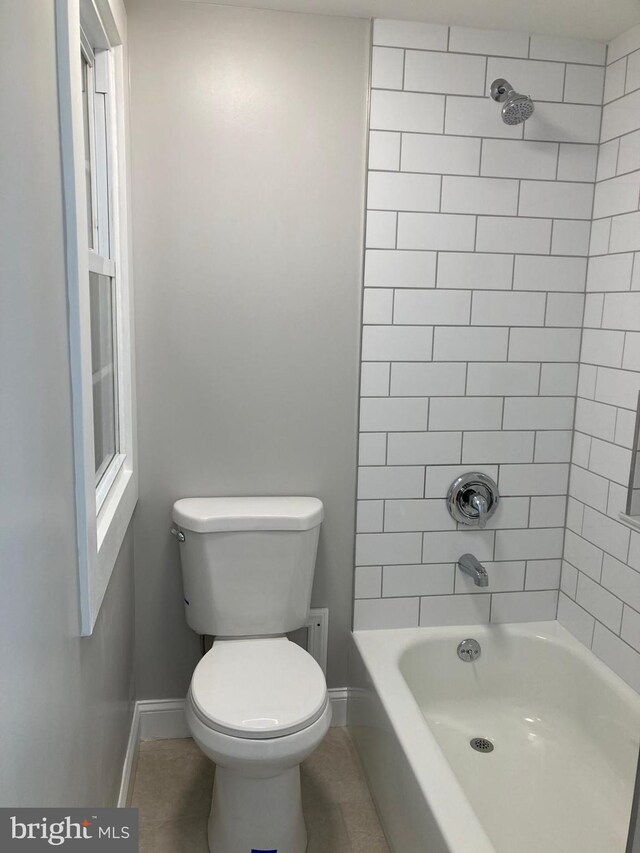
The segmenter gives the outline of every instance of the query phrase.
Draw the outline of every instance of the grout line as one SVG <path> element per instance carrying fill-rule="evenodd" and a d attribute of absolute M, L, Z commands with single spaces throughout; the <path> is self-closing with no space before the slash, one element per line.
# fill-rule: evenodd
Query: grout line
<path fill-rule="evenodd" d="M 424 217 L 431 216 L 439 216 L 447 217 L 454 216 L 470 218 L 476 216 L 488 219 L 517 220 L 521 222 L 526 220 L 544 223 L 564 222 L 590 225 L 590 220 L 585 217 L 568 217 L 550 216 L 518 215 L 500 213 L 448 211 L 442 212 L 436 209 L 426 210 L 417 210 L 410 208 L 391 209 L 387 208 L 370 206 L 367 213 L 392 213 L 397 215 L 401 213 Z M 637 212 L 632 210 L 618 215 L 622 216 Z M 549 252 L 536 252 L 532 254 L 552 254 Z M 494 179 L 479 178 L 479 180 L 498 180 Z M 578 257 L 587 257 L 584 253 Z M 505 254 L 512 254 L 513 250 Z M 525 252 L 518 252 L 519 255 Z M 444 177 L 454 177 L 448 175 Z M 602 221 L 597 219 L 594 221 Z"/>
<path fill-rule="evenodd" d="M 615 175 L 616 177 L 620 176 L 618 172 L 621 146 L 621 139 L 619 136 L 615 141 L 617 144 L 616 156 Z M 632 172 L 628 173 L 623 174 L 631 174 Z"/>
<path fill-rule="evenodd" d="M 470 50 L 451 50 L 449 46 L 449 34 L 446 48 L 404 46 L 396 44 L 387 44 L 375 41 L 371 46 L 400 50 L 398 49 L 410 50 L 415 52 L 442 55 L 448 53 L 454 55 L 473 56 L 481 58 L 499 59 L 519 61 L 530 59 L 538 63 L 545 63 L 555 65 L 567 63 L 582 67 L 607 68 L 606 62 L 581 61 L 575 58 L 553 58 L 530 56 L 531 44 L 531 36 L 529 36 L 529 46 L 526 53 L 517 53 L 501 54 L 494 52 L 482 52 Z M 635 49 L 614 61 L 616 62 L 639 50 Z"/>
<path fill-rule="evenodd" d="M 549 139 L 541 138 L 525 138 L 512 136 L 471 133 L 457 133 L 447 132 L 445 136 L 463 139 L 478 139 L 483 138 L 490 141 L 520 143 L 527 142 L 550 145 L 562 143 L 584 147 L 588 146 L 597 147 L 600 143 L 596 140 L 586 141 L 578 139 L 564 139 L 560 141 L 557 137 Z M 442 137 L 443 133 L 434 131 L 416 130 L 406 130 L 410 135 L 423 136 Z M 617 134 L 606 140 L 602 144 L 633 135 L 638 133 L 638 127 L 634 129 Z M 373 127 L 369 128 L 371 132 L 402 132 L 395 128 Z M 473 97 L 471 96 L 440 95 L 432 95 L 439 98 Z M 377 89 L 373 91 L 386 91 L 399 94 L 401 90 L 381 90 Z M 551 105 L 561 105 L 561 102 L 546 102 L 536 101 L 540 103 L 547 103 Z M 474 96 L 474 100 L 483 100 L 483 96 Z M 582 107 L 599 105 L 574 104 Z M 415 92 L 411 94 L 426 94 Z"/>
<path fill-rule="evenodd" d="M 613 216 L 608 221 L 607 249 L 605 256 L 610 255 L 611 239 L 613 220 Z M 593 220 L 592 222 L 592 228 L 593 226 Z M 616 254 L 618 253 L 613 253 Z"/>
<path fill-rule="evenodd" d="M 406 88 L 402 89 L 390 86 L 376 86 L 371 89 L 376 92 L 407 93 L 434 98 L 443 98 L 448 97 L 456 99 L 465 99 L 479 101 L 485 100 L 487 96 L 485 93 L 479 94 L 475 91 L 461 92 L 449 92 L 441 90 L 410 89 Z M 578 101 L 564 101 L 558 98 L 536 98 L 536 103 L 564 107 L 576 107 L 580 109 L 585 108 L 593 110 L 600 110 L 603 106 L 598 103 L 586 103 Z M 634 90 L 610 102 L 606 106 L 632 94 L 639 90 Z M 505 135 L 500 138 L 516 139 L 521 137 L 508 135 L 508 131 L 504 131 Z M 550 141 L 559 141 L 555 139 Z"/>

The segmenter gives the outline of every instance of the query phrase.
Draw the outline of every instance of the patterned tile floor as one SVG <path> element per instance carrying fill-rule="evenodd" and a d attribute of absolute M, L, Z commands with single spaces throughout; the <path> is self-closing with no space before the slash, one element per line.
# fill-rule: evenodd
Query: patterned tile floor
<path fill-rule="evenodd" d="M 143 742 L 141 746 L 134 786 L 132 805 L 140 810 L 141 845 L 139 853 L 208 853 L 206 831 L 214 769 L 213 765 L 199 750 L 191 739 Z M 322 744 L 301 766 L 303 805 L 308 834 L 307 853 L 389 853 L 357 756 L 347 729 L 336 727 L 331 729 Z"/>

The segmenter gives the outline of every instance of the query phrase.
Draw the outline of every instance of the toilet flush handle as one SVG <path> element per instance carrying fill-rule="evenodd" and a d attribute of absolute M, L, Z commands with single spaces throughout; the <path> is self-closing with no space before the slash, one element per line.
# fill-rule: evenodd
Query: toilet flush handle
<path fill-rule="evenodd" d="M 173 526 L 170 530 L 171 535 L 175 536 L 180 543 L 184 542 L 186 537 L 185 536 L 183 532 L 174 527 Z"/>

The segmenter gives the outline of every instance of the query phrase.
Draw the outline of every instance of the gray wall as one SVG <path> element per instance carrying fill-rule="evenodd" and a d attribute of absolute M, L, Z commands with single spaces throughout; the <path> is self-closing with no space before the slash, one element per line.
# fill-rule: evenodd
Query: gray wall
<path fill-rule="evenodd" d="M 0 278 L 2 309 L 0 313 L 0 473 L 0 666 L 3 687 L 0 698 L 0 805 L 104 805 L 115 804 L 131 715 L 133 628 L 133 546 L 131 532 L 126 538 L 92 638 L 79 639 L 69 368 L 53 0 L 3 0 L 0 10 L 0 114 L 8 118 L 0 135 Z"/>
<path fill-rule="evenodd" d="M 367 21 L 217 7 L 170 0 L 134 0 L 128 3 L 131 64 L 134 270 L 136 291 L 137 389 L 141 492 L 135 527 L 137 612 L 137 682 L 139 697 L 183 696 L 198 656 L 198 641 L 184 622 L 178 548 L 168 531 L 173 500 L 187 495 L 311 494 L 325 501 L 326 516 L 321 535 L 313 603 L 330 608 L 329 684 L 346 685 L 346 641 L 351 622 L 356 436 L 357 372 L 369 27 Z"/>

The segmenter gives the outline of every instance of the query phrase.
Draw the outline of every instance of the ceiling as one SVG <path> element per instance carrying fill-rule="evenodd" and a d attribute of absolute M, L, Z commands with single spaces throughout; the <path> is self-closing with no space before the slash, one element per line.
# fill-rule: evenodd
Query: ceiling
<path fill-rule="evenodd" d="M 257 8 L 282 11 L 337 15 L 355 17 L 376 17 L 422 21 L 488 29 L 513 30 L 608 41 L 640 22 L 640 0 L 227 0 L 223 5 Z M 200 0 L 200 2 L 215 2 L 215 0 Z"/>

